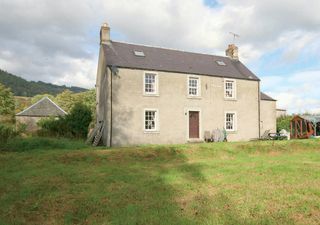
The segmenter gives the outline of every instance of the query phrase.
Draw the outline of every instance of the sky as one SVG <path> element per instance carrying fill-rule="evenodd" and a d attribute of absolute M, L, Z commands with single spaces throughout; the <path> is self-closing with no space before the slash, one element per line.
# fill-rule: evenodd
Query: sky
<path fill-rule="evenodd" d="M 107 21 L 111 28 L 111 40 L 165 47 L 189 51 L 219 55 L 223 55 L 227 45 L 234 41 L 230 31 L 241 35 L 234 42 L 239 48 L 240 60 L 261 79 L 261 90 L 277 100 L 277 107 L 287 109 L 289 113 L 320 113 L 320 54 L 320 0 L 314 0 L 241 0 L 137 0 L 133 1 L 121 0 L 0 0 L 0 68 L 29 80 L 49 82 L 60 85 L 75 86 L 94 88 L 98 60 L 99 42 L 99 30 L 102 23 Z"/>

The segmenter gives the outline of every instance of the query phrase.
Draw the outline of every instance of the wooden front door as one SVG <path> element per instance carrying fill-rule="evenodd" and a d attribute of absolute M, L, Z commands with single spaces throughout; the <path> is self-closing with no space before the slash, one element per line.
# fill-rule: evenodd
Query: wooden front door
<path fill-rule="evenodd" d="M 189 111 L 189 138 L 199 138 L 199 112 L 197 111 Z"/>

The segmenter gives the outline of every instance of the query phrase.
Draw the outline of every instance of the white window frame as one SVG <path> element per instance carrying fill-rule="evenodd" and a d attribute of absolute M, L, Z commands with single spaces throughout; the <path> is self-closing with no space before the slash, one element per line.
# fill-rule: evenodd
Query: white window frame
<path fill-rule="evenodd" d="M 237 98 L 237 84 L 235 79 L 224 79 L 224 98 L 230 100 L 236 100 Z M 226 94 L 227 89 L 226 88 L 226 84 L 227 82 L 231 82 L 233 83 L 232 88 L 232 95 L 233 95 L 232 97 L 228 97 Z"/>
<path fill-rule="evenodd" d="M 187 81 L 187 93 L 188 97 L 194 98 L 201 97 L 201 80 L 200 76 L 190 75 L 189 74 Z M 195 95 L 190 94 L 189 91 L 190 87 L 189 84 L 189 80 L 192 79 L 196 79 L 198 80 L 197 85 L 197 94 Z"/>
<path fill-rule="evenodd" d="M 143 94 L 146 96 L 158 96 L 159 94 L 159 90 L 158 73 L 150 71 L 145 71 L 143 75 Z M 145 80 L 146 74 L 151 74 L 155 75 L 155 91 L 153 92 L 146 92 L 145 87 L 146 83 Z"/>
<path fill-rule="evenodd" d="M 145 108 L 143 111 L 143 129 L 145 133 L 152 133 L 159 132 L 159 110 L 154 108 Z M 145 116 L 147 111 L 154 111 L 155 113 L 155 128 L 153 129 L 146 129 L 145 124 L 146 120 Z"/>
<path fill-rule="evenodd" d="M 233 132 L 237 131 L 237 113 L 234 111 L 226 111 L 225 113 L 224 126 L 225 130 L 229 132 Z M 233 123 L 233 129 L 227 129 L 226 122 L 227 124 L 227 114 L 234 114 Z"/>

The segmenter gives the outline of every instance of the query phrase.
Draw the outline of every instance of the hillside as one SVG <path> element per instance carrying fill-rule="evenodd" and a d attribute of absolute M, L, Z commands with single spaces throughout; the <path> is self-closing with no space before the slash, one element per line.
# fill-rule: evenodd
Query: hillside
<path fill-rule="evenodd" d="M 67 89 L 71 91 L 76 93 L 85 91 L 88 90 L 83 88 L 77 87 L 73 87 L 61 86 L 43 82 L 40 81 L 36 82 L 32 81 L 28 81 L 22 78 L 15 75 L 9 73 L 0 69 L 0 82 L 11 89 L 15 96 L 24 96 L 29 97 L 34 96 L 38 94 L 42 94 L 46 93 L 48 94 L 55 95 Z"/>

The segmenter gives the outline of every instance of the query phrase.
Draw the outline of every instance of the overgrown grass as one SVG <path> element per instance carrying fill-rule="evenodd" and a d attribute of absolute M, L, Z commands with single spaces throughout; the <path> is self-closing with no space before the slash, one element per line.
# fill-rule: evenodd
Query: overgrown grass
<path fill-rule="evenodd" d="M 45 151 L 39 150 L 19 152 L 0 152 L 0 224 L 149 224 L 179 224 L 183 225 L 198 224 L 320 224 L 320 140 L 301 140 L 294 141 L 198 144 L 130 147 L 104 150 L 100 149 L 96 150 L 86 148 L 78 150 Z M 70 148 L 74 150 L 75 143 L 70 142 Z"/>
<path fill-rule="evenodd" d="M 83 140 L 70 139 L 58 138 L 60 139 L 55 138 L 43 137 L 31 137 L 25 138 L 17 137 L 15 138 L 9 139 L 7 143 L 4 143 L 0 145 L 0 150 L 5 151 L 22 152 L 26 151 L 45 150 L 53 150 L 57 149 L 64 150 L 72 150 L 88 148 L 88 147 L 84 142 Z"/>

